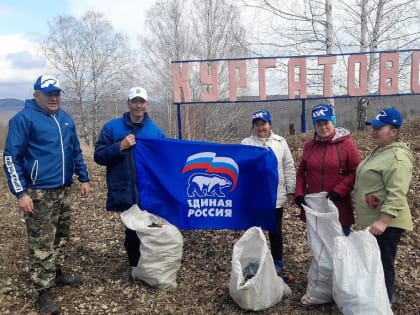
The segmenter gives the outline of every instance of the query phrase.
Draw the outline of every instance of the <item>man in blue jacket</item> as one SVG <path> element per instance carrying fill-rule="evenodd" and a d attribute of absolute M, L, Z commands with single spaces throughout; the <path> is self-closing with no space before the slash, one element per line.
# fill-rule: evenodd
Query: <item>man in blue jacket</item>
<path fill-rule="evenodd" d="M 23 212 L 28 234 L 29 258 L 29 273 L 39 294 L 37 301 L 41 314 L 59 314 L 59 308 L 51 296 L 50 288 L 56 285 L 80 285 L 80 280 L 64 274 L 61 269 L 64 262 L 65 248 L 69 238 L 71 208 L 69 203 L 70 189 L 74 173 L 78 175 L 78 179 L 81 183 L 80 190 L 82 197 L 87 197 L 90 192 L 89 176 L 82 154 L 73 119 L 60 108 L 62 90 L 57 79 L 48 75 L 41 75 L 34 84 L 33 99 L 26 100 L 24 109 L 10 119 L 8 132 L 4 152 L 4 166 L 10 191 L 15 195 L 18 201 L 18 206 Z"/>
<path fill-rule="evenodd" d="M 128 90 L 128 112 L 124 113 L 122 117 L 106 122 L 102 129 L 95 146 L 94 159 L 96 163 L 106 166 L 107 176 L 107 184 L 108 190 L 106 204 L 106 210 L 121 212 L 128 209 L 134 204 L 141 206 L 138 192 L 135 161 L 134 158 L 134 147 L 136 143 L 136 137 L 164 137 L 164 133 L 149 117 L 147 112 L 148 106 L 148 98 L 146 90 L 141 87 L 134 87 Z M 126 228 L 124 245 L 127 253 L 130 267 L 136 267 L 140 256 L 140 242 L 135 231 Z"/>

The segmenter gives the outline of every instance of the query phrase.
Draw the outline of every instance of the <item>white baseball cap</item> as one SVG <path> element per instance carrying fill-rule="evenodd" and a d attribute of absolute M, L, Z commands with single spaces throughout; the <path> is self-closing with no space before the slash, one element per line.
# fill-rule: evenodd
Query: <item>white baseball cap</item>
<path fill-rule="evenodd" d="M 128 100 L 131 100 L 137 97 L 143 98 L 146 102 L 148 98 L 147 93 L 147 92 L 144 88 L 140 87 L 133 87 L 129 89 L 128 94 Z"/>

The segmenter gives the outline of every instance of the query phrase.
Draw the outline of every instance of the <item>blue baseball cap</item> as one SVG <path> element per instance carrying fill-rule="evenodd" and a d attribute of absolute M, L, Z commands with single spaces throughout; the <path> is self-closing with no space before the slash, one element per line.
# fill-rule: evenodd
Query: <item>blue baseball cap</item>
<path fill-rule="evenodd" d="M 321 103 L 313 107 L 311 114 L 312 119 L 312 123 L 315 125 L 316 122 L 321 120 L 332 121 L 335 126 L 336 122 L 336 119 L 334 109 L 330 104 L 325 103 Z"/>
<path fill-rule="evenodd" d="M 401 114 L 397 109 L 393 108 L 387 108 L 380 110 L 377 114 L 375 118 L 365 123 L 367 125 L 371 125 L 375 127 L 382 127 L 386 125 L 392 125 L 398 128 L 402 125 L 403 121 L 402 115 Z"/>
<path fill-rule="evenodd" d="M 38 90 L 44 93 L 48 93 L 50 92 L 57 91 L 61 92 L 62 90 L 59 84 L 59 82 L 55 77 L 48 75 L 42 75 L 40 76 L 39 76 L 34 85 L 34 90 Z"/>
<path fill-rule="evenodd" d="M 269 111 L 262 109 L 257 111 L 252 114 L 252 123 L 259 119 L 264 121 L 265 122 L 271 122 L 271 116 Z"/>

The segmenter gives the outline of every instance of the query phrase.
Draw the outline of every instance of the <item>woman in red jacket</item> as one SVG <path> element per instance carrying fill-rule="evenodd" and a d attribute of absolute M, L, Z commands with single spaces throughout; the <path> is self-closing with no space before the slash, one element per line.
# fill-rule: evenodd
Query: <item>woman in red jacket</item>
<path fill-rule="evenodd" d="M 305 222 L 305 214 L 302 208 L 302 204 L 304 204 L 304 195 L 311 193 L 316 193 L 324 191 L 328 192 L 327 198 L 333 201 L 339 210 L 339 219 L 345 235 L 350 234 L 350 227 L 354 222 L 353 208 L 350 194 L 352 190 L 355 179 L 355 171 L 360 161 L 360 155 L 355 145 L 351 139 L 349 131 L 340 127 L 335 127 L 336 121 L 333 106 L 323 103 L 316 106 L 312 110 L 312 119 L 315 129 L 314 138 L 308 141 L 304 144 L 301 161 L 298 168 L 295 195 L 295 202 L 301 209 L 300 218 Z"/>

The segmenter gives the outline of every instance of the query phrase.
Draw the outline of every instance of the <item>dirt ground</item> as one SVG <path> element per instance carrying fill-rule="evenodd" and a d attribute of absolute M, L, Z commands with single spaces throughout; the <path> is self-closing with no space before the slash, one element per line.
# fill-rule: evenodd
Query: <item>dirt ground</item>
<path fill-rule="evenodd" d="M 123 275 L 127 265 L 123 244 L 124 229 L 118 214 L 105 212 L 104 207 L 106 190 L 104 174 L 105 170 L 94 163 L 91 158 L 87 158 L 92 179 L 93 195 L 87 199 L 81 199 L 74 192 L 74 210 L 71 240 L 65 269 L 83 278 L 84 284 L 78 288 L 59 287 L 53 289 L 53 294 L 59 303 L 64 314 L 248 314 L 255 312 L 243 310 L 229 297 L 228 286 L 230 277 L 232 250 L 234 244 L 244 231 L 182 231 L 184 239 L 183 257 L 181 267 L 177 277 L 178 288 L 170 290 L 160 290 L 152 288 L 144 283 L 127 281 Z M 3 170 L 0 177 L 0 314 L 38 314 L 34 305 L 36 294 L 28 277 L 28 262 L 26 246 L 26 232 L 21 213 L 17 212 L 16 200 L 8 191 Z M 396 281 L 397 301 L 393 306 L 394 314 L 420 314 L 419 241 L 420 167 L 420 119 L 413 119 L 403 130 L 403 140 L 409 141 L 416 156 L 415 169 L 408 198 L 414 219 L 415 229 L 412 233 L 405 233 L 400 244 L 396 263 L 397 277 Z M 296 276 L 296 281 L 290 285 L 292 295 L 285 297 L 279 304 L 256 314 L 341 314 L 335 304 L 323 306 L 310 310 L 302 308 L 299 303 L 306 289 L 306 275 L 311 259 L 306 237 L 305 226 L 297 219 L 298 209 L 294 206 L 286 209 L 284 219 L 285 269 L 293 272 Z M 367 133 L 360 133 L 353 136 L 363 157 L 372 148 Z M 289 144 L 297 160 L 304 140 L 301 136 L 288 137 Z"/>

